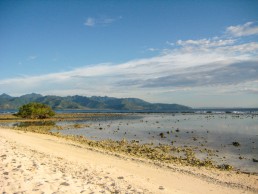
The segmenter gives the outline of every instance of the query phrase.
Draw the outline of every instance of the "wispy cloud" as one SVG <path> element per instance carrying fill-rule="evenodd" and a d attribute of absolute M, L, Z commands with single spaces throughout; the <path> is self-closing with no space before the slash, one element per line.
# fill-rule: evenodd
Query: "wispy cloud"
<path fill-rule="evenodd" d="M 87 94 L 96 95 L 105 95 L 107 92 L 115 95 L 120 92 L 139 91 L 145 88 L 155 88 L 178 89 L 188 87 L 194 88 L 199 87 L 214 87 L 224 85 L 232 85 L 250 82 L 258 79 L 258 62 L 255 56 L 249 54 L 249 50 L 239 52 L 233 47 L 240 47 L 247 48 L 252 47 L 251 43 L 244 46 L 238 45 L 224 47 L 220 50 L 213 49 L 203 52 L 199 50 L 188 52 L 183 48 L 176 50 L 172 50 L 170 53 L 151 58 L 135 60 L 120 64 L 101 64 L 89 67 L 84 67 L 61 73 L 50 74 L 39 76 L 2 80 L 0 82 L 1 88 L 5 88 L 5 91 L 16 88 L 15 91 L 34 91 L 38 88 L 49 91 L 57 89 L 67 91 L 74 89 L 83 91 Z M 257 53 L 258 47 L 254 47 L 253 52 L 255 48 Z M 21 86 L 17 90 L 17 84 Z"/>
<path fill-rule="evenodd" d="M 167 87 L 171 86 L 176 87 L 199 87 L 208 86 L 210 87 L 224 85 L 233 85 L 241 83 L 248 82 L 255 80 L 257 80 L 258 76 L 258 61 L 251 61 L 233 62 L 230 64 L 223 64 L 219 61 L 209 65 L 212 66 L 217 66 L 217 68 L 208 67 L 204 66 L 198 66 L 193 69 L 193 68 L 186 69 L 182 72 L 178 73 L 178 72 L 174 73 L 172 71 L 169 75 L 157 78 L 145 80 L 145 81 L 141 83 L 143 87 L 150 87 L 154 88 L 159 87 Z"/>
<path fill-rule="evenodd" d="M 84 25 L 89 26 L 94 26 L 96 23 L 94 18 L 90 17 L 88 17 L 84 23 Z"/>
<path fill-rule="evenodd" d="M 159 49 L 155 48 L 148 48 L 147 50 L 152 52 L 157 51 L 159 51 Z"/>
<path fill-rule="evenodd" d="M 29 61 L 34 60 L 38 58 L 38 56 L 34 55 L 32 55 L 28 57 L 27 60 Z"/>
<path fill-rule="evenodd" d="M 177 45 L 184 46 L 188 46 L 205 47 L 207 48 L 212 47 L 219 47 L 223 46 L 230 45 L 234 44 L 236 41 L 235 39 L 224 39 L 226 40 L 221 39 L 217 40 L 219 38 L 217 37 L 212 39 L 207 39 L 191 40 L 185 40 L 187 41 L 179 40 L 177 41 Z"/>
<path fill-rule="evenodd" d="M 258 26 L 253 22 L 248 22 L 242 25 L 233 26 L 229 26 L 226 30 L 227 33 L 232 36 L 237 37 L 245 36 L 256 35 L 258 34 Z"/>
<path fill-rule="evenodd" d="M 106 17 L 88 17 L 84 23 L 84 25 L 89 27 L 100 26 L 106 26 L 112 23 L 117 21 L 118 20 L 122 19 L 122 16 L 117 17 L 115 18 L 104 16 Z"/>
<path fill-rule="evenodd" d="M 66 72 L 49 74 L 38 76 L 33 76 L 11 79 L 0 80 L 0 88 L 4 91 L 11 94 L 22 93 L 37 91 L 43 94 L 71 95 L 73 94 L 96 95 L 107 95 L 121 97 L 125 97 L 132 96 L 157 101 L 156 96 L 170 93 L 196 91 L 207 94 L 207 90 L 211 94 L 215 92 L 223 94 L 225 90 L 233 95 L 239 91 L 246 94 L 256 94 L 258 86 L 258 42 L 245 42 L 240 39 L 212 37 L 196 40 L 180 40 L 176 42 L 177 46 L 162 52 L 155 57 L 133 60 L 124 63 L 116 64 L 108 63 L 82 67 Z"/>

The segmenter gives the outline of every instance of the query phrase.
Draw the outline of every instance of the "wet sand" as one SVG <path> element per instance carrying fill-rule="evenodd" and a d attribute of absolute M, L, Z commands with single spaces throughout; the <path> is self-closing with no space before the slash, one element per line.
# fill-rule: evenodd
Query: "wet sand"
<path fill-rule="evenodd" d="M 258 193 L 258 175 L 238 174 L 233 171 L 222 171 L 215 169 L 211 169 L 174 165 L 166 166 L 161 164 L 156 166 L 150 161 L 128 157 L 128 156 L 117 154 L 111 154 L 107 152 L 98 150 L 67 140 L 49 135 L 18 131 L 0 128 L 0 192 L 3 193 L 105 193 L 204 193 Z"/>

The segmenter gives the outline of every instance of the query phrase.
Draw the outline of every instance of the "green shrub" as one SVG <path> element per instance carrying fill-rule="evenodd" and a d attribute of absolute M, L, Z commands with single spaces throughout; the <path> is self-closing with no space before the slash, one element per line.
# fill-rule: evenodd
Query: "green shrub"
<path fill-rule="evenodd" d="M 15 115 L 23 118 L 38 119 L 43 119 L 51 117 L 55 115 L 55 112 L 48 106 L 44 104 L 32 102 L 27 104 L 26 104 L 20 107 L 18 113 Z"/>

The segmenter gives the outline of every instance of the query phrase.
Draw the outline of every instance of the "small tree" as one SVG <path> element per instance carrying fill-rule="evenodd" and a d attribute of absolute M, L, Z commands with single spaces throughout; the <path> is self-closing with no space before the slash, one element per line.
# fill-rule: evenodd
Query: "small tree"
<path fill-rule="evenodd" d="M 22 106 L 19 108 L 19 112 L 15 115 L 24 118 L 39 119 L 43 119 L 51 117 L 55 115 L 55 112 L 48 106 L 44 104 L 32 102 L 27 104 L 26 104 Z"/>

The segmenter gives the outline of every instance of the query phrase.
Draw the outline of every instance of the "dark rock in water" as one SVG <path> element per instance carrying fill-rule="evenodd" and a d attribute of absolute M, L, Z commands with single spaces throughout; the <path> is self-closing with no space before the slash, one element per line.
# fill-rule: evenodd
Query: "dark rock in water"
<path fill-rule="evenodd" d="M 226 164 L 221 164 L 223 165 L 219 165 L 218 168 L 226 170 L 230 170 L 234 168 L 230 165 Z"/>
<path fill-rule="evenodd" d="M 253 162 L 258 162 L 258 160 L 253 158 Z"/>
<path fill-rule="evenodd" d="M 176 128 L 176 132 L 179 132 L 181 130 L 177 129 Z"/>
<path fill-rule="evenodd" d="M 237 147 L 241 145 L 240 144 L 239 142 L 232 142 L 232 145 Z"/>
<path fill-rule="evenodd" d="M 159 135 L 161 138 L 165 138 L 164 133 L 160 133 Z"/>

